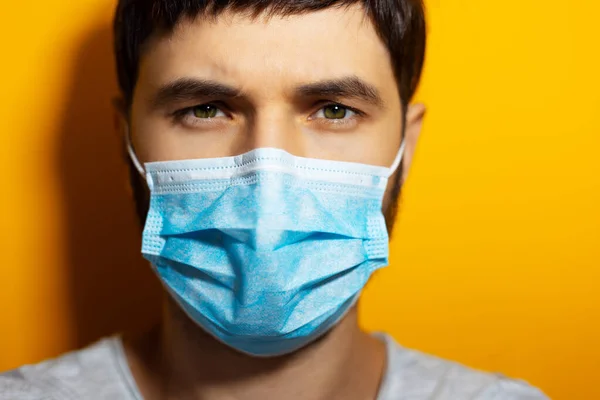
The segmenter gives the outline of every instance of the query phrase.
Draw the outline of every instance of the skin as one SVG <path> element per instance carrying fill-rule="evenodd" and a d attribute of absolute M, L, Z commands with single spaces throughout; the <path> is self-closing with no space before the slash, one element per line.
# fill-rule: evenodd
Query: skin
<path fill-rule="evenodd" d="M 408 106 L 406 127 L 402 126 L 402 107 L 388 52 L 360 5 L 283 18 L 279 16 L 250 18 L 241 14 L 225 13 L 214 19 L 199 18 L 181 21 L 173 33 L 152 37 L 146 45 L 140 63 L 139 76 L 130 112 L 122 116 L 122 122 L 128 126 L 136 153 L 142 162 L 232 156 L 260 147 L 276 147 L 298 156 L 387 166 L 391 165 L 401 144 L 401 134 L 404 129 L 407 145 L 403 165 L 406 175 L 420 130 L 424 109 L 422 105 Z M 239 353 L 215 341 L 185 316 L 171 300 L 166 298 L 161 326 L 148 333 L 125 341 L 126 356 L 138 386 L 146 399 L 375 399 L 385 367 L 385 349 L 382 343 L 361 331 L 358 326 L 356 309 L 351 310 L 346 317 L 323 338 L 291 355 L 274 358 L 253 358 Z M 392 185 L 400 177 L 392 176 L 384 200 L 384 210 L 390 206 Z"/>

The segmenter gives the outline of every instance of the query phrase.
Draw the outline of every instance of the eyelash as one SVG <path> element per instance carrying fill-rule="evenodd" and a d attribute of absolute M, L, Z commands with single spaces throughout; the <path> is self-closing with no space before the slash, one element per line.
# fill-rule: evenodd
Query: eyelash
<path fill-rule="evenodd" d="M 326 102 L 318 103 L 317 106 L 319 107 L 317 111 L 311 114 L 309 120 L 313 121 L 320 120 L 319 123 L 332 124 L 339 126 L 350 123 L 355 118 L 364 116 L 363 112 L 357 109 L 345 105 L 341 103 L 328 101 Z M 186 123 L 185 119 L 190 118 L 194 120 L 194 122 L 188 122 L 188 124 L 193 125 L 209 123 L 213 123 L 218 119 L 223 117 L 203 118 L 199 118 L 191 115 L 195 108 L 207 105 L 215 107 L 221 112 L 227 115 L 229 114 L 227 109 L 224 105 L 217 103 L 203 103 L 175 111 L 172 115 L 176 123 Z M 338 106 L 354 114 L 348 118 L 337 119 L 319 118 L 314 118 L 313 116 L 327 108 L 327 107 Z"/>

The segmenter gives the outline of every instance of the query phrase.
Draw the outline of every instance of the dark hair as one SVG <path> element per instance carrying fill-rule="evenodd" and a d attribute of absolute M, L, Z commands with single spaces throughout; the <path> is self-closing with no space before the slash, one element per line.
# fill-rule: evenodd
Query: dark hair
<path fill-rule="evenodd" d="M 306 13 L 333 7 L 343 7 L 360 3 L 373 23 L 378 34 L 387 47 L 389 51 L 402 105 L 406 106 L 414 94 L 419 82 L 423 65 L 426 41 L 426 31 L 424 9 L 422 0 L 119 0 L 114 21 L 114 45 L 119 85 L 128 109 L 131 105 L 138 76 L 139 60 L 145 43 L 156 31 L 167 35 L 183 18 L 192 18 L 202 15 L 216 17 L 224 11 L 245 12 L 250 16 L 255 17 L 265 13 L 269 16 L 279 15 L 283 16 Z M 130 177 L 136 203 L 136 209 L 140 222 L 144 225 L 149 205 L 149 196 L 147 188 L 134 167 L 130 163 Z M 400 193 L 401 167 L 392 191 L 393 203 L 389 209 L 385 210 L 388 230 L 391 230 L 397 207 L 396 200 Z"/>
<path fill-rule="evenodd" d="M 131 105 L 138 74 L 140 54 L 147 39 L 157 31 L 169 33 L 182 18 L 193 18 L 200 15 L 218 16 L 222 11 L 249 12 L 253 17 L 264 13 L 271 15 L 289 15 L 305 13 L 333 7 L 340 7 L 361 3 L 374 25 L 380 37 L 386 45 L 390 53 L 401 100 L 403 105 L 407 105 L 415 91 L 419 81 L 423 65 L 426 39 L 424 8 L 421 0 L 119 0 L 114 21 L 114 44 L 119 85 L 127 106 Z"/>

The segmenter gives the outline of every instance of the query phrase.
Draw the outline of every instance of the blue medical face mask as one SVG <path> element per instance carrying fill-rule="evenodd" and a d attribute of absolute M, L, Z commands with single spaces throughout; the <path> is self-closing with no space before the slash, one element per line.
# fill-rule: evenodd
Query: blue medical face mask
<path fill-rule="evenodd" d="M 150 206 L 143 235 L 142 254 L 150 261 L 165 287 L 189 317 L 218 340 L 239 351 L 257 356 L 275 356 L 293 352 L 315 340 L 332 328 L 355 303 L 372 273 L 388 263 L 388 235 L 382 209 L 382 201 L 389 177 L 400 163 L 404 145 L 391 168 L 297 157 L 279 149 L 261 148 L 233 157 L 147 163 L 143 169 L 129 145 L 133 162 L 146 179 L 151 195 Z"/>

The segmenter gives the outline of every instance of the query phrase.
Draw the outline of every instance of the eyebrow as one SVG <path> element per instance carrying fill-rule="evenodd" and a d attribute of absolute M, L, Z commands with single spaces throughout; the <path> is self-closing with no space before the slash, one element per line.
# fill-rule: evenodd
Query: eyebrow
<path fill-rule="evenodd" d="M 190 78 L 182 78 L 169 83 L 159 88 L 151 100 L 153 108 L 158 109 L 173 103 L 197 100 L 210 97 L 229 98 L 239 97 L 242 93 L 239 89 L 214 81 Z"/>
<path fill-rule="evenodd" d="M 244 96 L 241 90 L 231 86 L 214 81 L 191 78 L 181 78 L 160 87 L 150 101 L 153 109 L 159 109 L 174 103 L 192 101 L 198 101 L 204 98 L 217 98 L 228 99 Z M 359 99 L 380 107 L 384 105 L 381 95 L 376 87 L 355 76 L 349 76 L 335 79 L 324 80 L 301 85 L 294 89 L 294 94 L 298 97 L 335 97 Z"/>
<path fill-rule="evenodd" d="M 380 107 L 385 104 L 378 89 L 374 86 L 355 76 L 349 76 L 336 79 L 320 81 L 300 86 L 295 91 L 298 96 L 315 97 L 328 97 L 328 96 L 359 99 Z"/>

